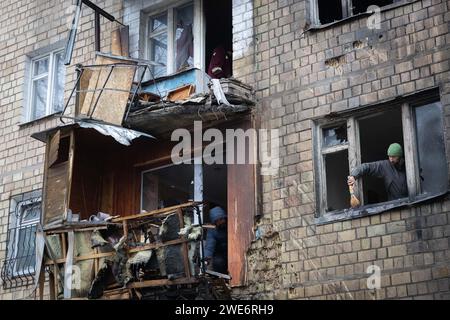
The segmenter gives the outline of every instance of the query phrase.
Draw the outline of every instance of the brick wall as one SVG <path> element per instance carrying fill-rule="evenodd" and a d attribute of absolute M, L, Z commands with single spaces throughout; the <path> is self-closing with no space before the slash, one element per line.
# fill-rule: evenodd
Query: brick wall
<path fill-rule="evenodd" d="M 398 96 L 438 86 L 445 113 L 447 151 L 450 150 L 449 140 L 450 72 L 450 1 L 430 0 L 419 1 L 381 12 L 381 30 L 367 29 L 367 17 L 362 17 L 319 30 L 304 32 L 308 22 L 308 1 L 279 0 L 254 0 L 253 5 L 253 41 L 247 55 L 236 58 L 234 74 L 257 89 L 258 101 L 257 111 L 261 119 L 261 127 L 279 129 L 283 140 L 280 147 L 281 166 L 277 175 L 262 177 L 263 218 L 257 223 L 263 237 L 254 241 L 248 253 L 248 268 L 247 285 L 234 290 L 235 295 L 242 298 L 323 299 L 386 299 L 391 298 L 450 299 L 449 279 L 450 259 L 449 241 L 450 229 L 450 202 L 447 198 L 407 209 L 395 210 L 371 216 L 321 225 L 314 223 L 315 205 L 311 118 L 382 102 Z M 367 290 L 367 267 L 373 263 L 381 267 L 381 289 Z M 238 43 L 243 31 L 234 29 L 234 41 Z M 242 1 L 234 1 L 236 7 Z"/>
<path fill-rule="evenodd" d="M 0 141 L 0 262 L 5 258 L 6 243 L 10 197 L 33 190 L 42 188 L 43 163 L 44 159 L 44 144 L 30 137 L 31 134 L 51 127 L 59 122 L 55 119 L 43 119 L 23 124 L 25 71 L 26 67 L 27 56 L 55 43 L 65 43 L 72 17 L 72 11 L 68 10 L 71 1 L 53 0 L 32 1 L 28 0 L 5 0 L 0 2 Z M 74 69 L 75 63 L 93 63 L 94 53 L 94 24 L 92 11 L 88 8 L 83 8 L 81 21 L 71 65 L 66 70 L 65 93 L 67 97 L 76 80 Z M 95 3 L 118 18 L 122 15 L 122 1 L 118 0 L 100 0 Z M 0 299 L 22 299 L 30 294 L 30 288 L 20 287 L 14 290 L 5 290 L 0 287 Z M 110 31 L 115 25 L 102 19 L 102 30 L 101 47 L 104 52 L 109 52 L 110 42 Z"/>

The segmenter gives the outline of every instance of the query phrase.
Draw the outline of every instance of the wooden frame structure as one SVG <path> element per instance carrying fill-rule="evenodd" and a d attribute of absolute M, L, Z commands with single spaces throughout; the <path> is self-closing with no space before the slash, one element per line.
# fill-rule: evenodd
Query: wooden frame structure
<path fill-rule="evenodd" d="M 183 210 L 193 208 L 201 204 L 194 202 L 190 202 L 181 205 L 155 210 L 151 212 L 116 218 L 107 223 L 90 224 L 88 223 L 75 223 L 68 227 L 54 229 L 45 231 L 45 237 L 52 235 L 58 237 L 61 244 L 61 253 L 59 258 L 53 260 L 50 258 L 45 259 L 45 266 L 50 269 L 50 299 L 57 299 L 61 291 L 60 282 L 63 280 L 66 284 L 67 278 L 61 279 L 61 268 L 70 269 L 73 264 L 82 261 L 92 260 L 95 274 L 100 270 L 101 259 L 108 257 L 113 257 L 116 253 L 115 251 L 105 252 L 99 252 L 98 248 L 95 248 L 93 253 L 84 255 L 74 256 L 73 252 L 74 248 L 73 238 L 73 234 L 79 232 L 91 232 L 94 230 L 105 229 L 109 223 L 121 227 L 123 236 L 127 237 L 131 233 L 136 232 L 136 226 L 142 226 L 142 224 L 149 223 L 155 218 L 163 218 L 173 214 L 177 215 L 180 229 L 184 227 L 184 217 Z M 170 246 L 180 245 L 182 254 L 184 276 L 173 280 L 167 278 L 163 278 L 140 281 L 129 282 L 124 291 L 118 293 L 118 285 L 109 286 L 105 292 L 105 297 L 125 298 L 126 296 L 130 297 L 133 289 L 139 289 L 169 285 L 192 284 L 198 283 L 198 278 L 191 268 L 191 261 L 189 261 L 188 249 L 188 243 L 196 240 L 189 240 L 185 236 L 181 236 L 177 239 L 163 242 L 159 241 L 138 246 L 131 247 L 126 251 L 129 255 L 143 251 L 154 250 Z M 71 296 L 65 294 L 65 299 L 71 299 Z M 201 238 L 198 242 L 202 242 Z"/>

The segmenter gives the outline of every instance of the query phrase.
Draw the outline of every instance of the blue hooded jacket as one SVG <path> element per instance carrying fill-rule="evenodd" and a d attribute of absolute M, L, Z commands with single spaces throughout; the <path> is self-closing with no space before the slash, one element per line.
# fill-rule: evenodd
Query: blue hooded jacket
<path fill-rule="evenodd" d="M 227 229 L 225 228 L 208 229 L 204 255 L 207 258 L 211 258 L 217 255 L 221 256 L 226 257 L 227 253 Z M 215 207 L 210 210 L 210 219 L 213 224 L 218 220 L 222 218 L 226 218 L 227 216 L 224 210 L 220 207 Z"/>

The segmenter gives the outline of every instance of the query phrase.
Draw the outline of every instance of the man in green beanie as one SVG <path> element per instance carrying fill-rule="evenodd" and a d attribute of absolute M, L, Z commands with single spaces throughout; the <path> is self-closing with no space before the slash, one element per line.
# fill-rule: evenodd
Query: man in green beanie
<path fill-rule="evenodd" d="M 386 190 L 388 196 L 388 200 L 393 200 L 409 196 L 408 195 L 405 167 L 403 156 L 403 151 L 401 145 L 397 143 L 392 143 L 389 147 L 387 153 L 389 159 L 368 163 L 364 163 L 352 170 L 347 182 L 349 186 L 354 186 L 355 180 L 362 176 L 373 176 L 383 179 Z"/>

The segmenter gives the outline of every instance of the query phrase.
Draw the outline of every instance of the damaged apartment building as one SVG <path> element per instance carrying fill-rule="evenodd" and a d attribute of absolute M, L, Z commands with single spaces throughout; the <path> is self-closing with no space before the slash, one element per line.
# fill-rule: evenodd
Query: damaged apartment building
<path fill-rule="evenodd" d="M 0 5 L 0 221 L 1 299 L 450 299 L 450 201 L 448 193 L 450 78 L 450 1 L 440 0 L 324 0 L 120 0 L 28 1 L 5 0 Z M 207 128 L 225 136 L 228 129 L 257 133 L 261 129 L 278 133 L 279 168 L 267 175 L 260 163 L 212 161 L 201 157 L 212 141 L 195 141 Z M 359 164 L 386 159 L 387 146 L 395 142 L 403 146 L 408 196 L 389 201 L 383 181 L 372 176 L 358 179 L 354 192 L 360 203 L 352 207 L 347 178 Z M 204 262 L 206 236 L 215 228 L 208 211 L 218 205 L 227 212 L 227 273 L 214 272 Z M 171 153 L 180 141 L 172 139 L 175 131 L 192 133 L 192 151 L 181 154 L 185 162 L 174 164 Z M 263 138 L 250 136 L 245 158 L 258 158 Z M 214 159 L 238 153 L 237 146 L 216 145 Z"/>

